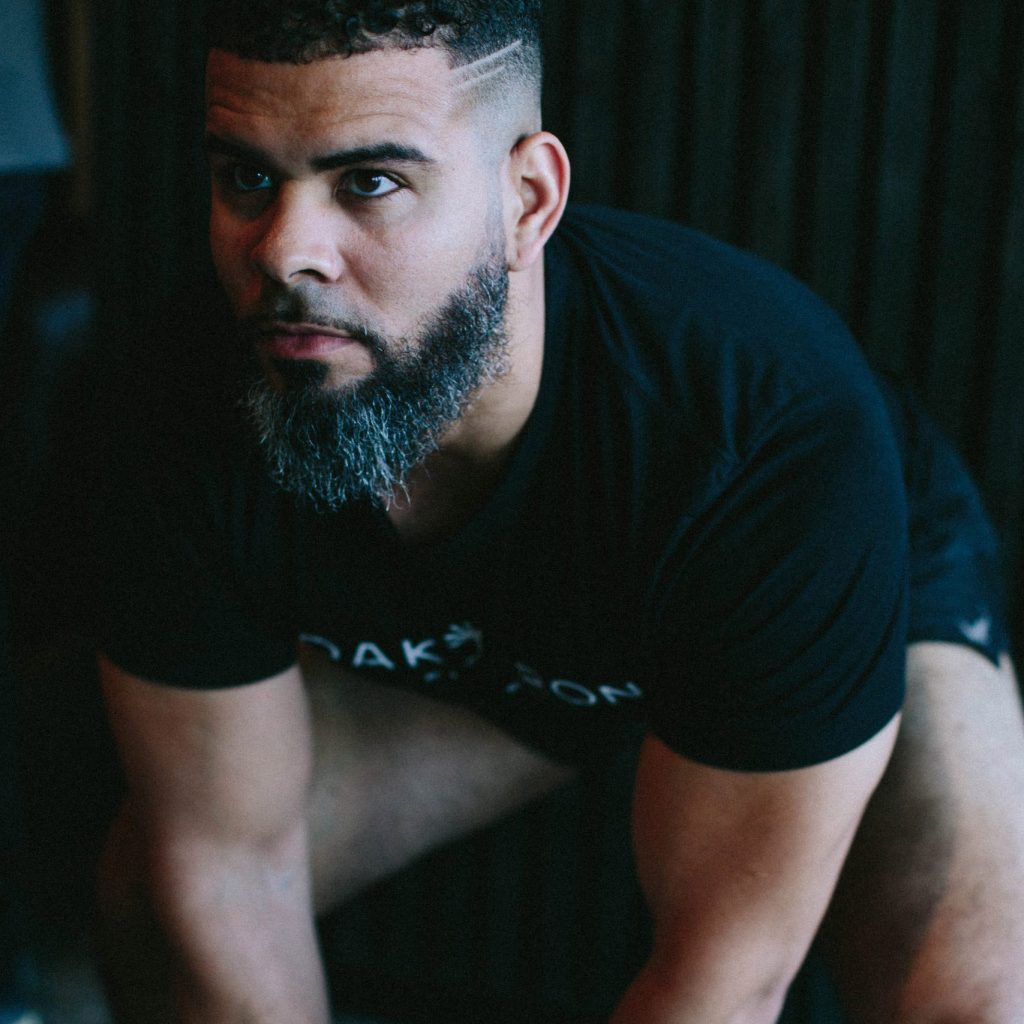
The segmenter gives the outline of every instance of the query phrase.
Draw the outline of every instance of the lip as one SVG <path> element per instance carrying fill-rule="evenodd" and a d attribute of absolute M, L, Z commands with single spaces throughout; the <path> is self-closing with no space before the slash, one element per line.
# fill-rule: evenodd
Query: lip
<path fill-rule="evenodd" d="M 274 358 L 287 359 L 316 358 L 358 343 L 351 335 L 322 325 L 303 323 L 299 324 L 274 322 L 261 330 L 258 345 L 268 355 Z"/>

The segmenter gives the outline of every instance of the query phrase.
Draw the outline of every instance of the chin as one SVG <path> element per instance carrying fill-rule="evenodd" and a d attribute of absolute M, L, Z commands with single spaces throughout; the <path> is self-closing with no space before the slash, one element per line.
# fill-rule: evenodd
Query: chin
<path fill-rule="evenodd" d="M 283 395 L 299 392 L 324 392 L 330 388 L 330 367 L 322 361 L 310 359 L 282 359 L 270 358 L 261 362 L 265 379 L 271 388 L 277 393 Z"/>

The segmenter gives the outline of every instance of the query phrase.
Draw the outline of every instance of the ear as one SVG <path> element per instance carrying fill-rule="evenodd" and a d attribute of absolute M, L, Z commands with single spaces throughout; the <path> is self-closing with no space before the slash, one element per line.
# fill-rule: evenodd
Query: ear
<path fill-rule="evenodd" d="M 507 228 L 509 267 L 511 271 L 524 270 L 533 264 L 541 254 L 544 245 L 559 223 L 568 198 L 570 179 L 570 163 L 564 147 L 558 138 L 548 132 L 537 132 L 523 138 L 511 150 L 508 169 L 510 223 L 506 222 Z"/>

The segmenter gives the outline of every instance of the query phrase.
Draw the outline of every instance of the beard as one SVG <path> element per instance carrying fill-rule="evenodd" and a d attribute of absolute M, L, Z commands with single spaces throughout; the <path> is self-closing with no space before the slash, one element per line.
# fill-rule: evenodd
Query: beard
<path fill-rule="evenodd" d="M 409 472 L 437 449 L 444 431 L 462 416 L 477 391 L 505 374 L 507 347 L 505 322 L 509 277 L 503 255 L 498 248 L 472 270 L 463 285 L 450 294 L 414 338 L 388 339 L 365 326 L 345 326 L 374 355 L 374 372 L 353 385 L 333 390 L 325 385 L 329 367 L 314 360 L 275 360 L 273 366 L 282 386 L 276 389 L 262 374 L 249 385 L 242 404 L 254 426 L 272 478 L 285 491 L 300 497 L 319 511 L 332 511 L 359 499 L 388 503 L 406 491 Z M 273 319 L 299 321 L 310 319 L 301 300 L 292 294 L 273 314 Z"/>

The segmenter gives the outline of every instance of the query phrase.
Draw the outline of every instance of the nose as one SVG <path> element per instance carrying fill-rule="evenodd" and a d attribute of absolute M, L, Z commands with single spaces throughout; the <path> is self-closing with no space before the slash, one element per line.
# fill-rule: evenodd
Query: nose
<path fill-rule="evenodd" d="M 266 276 L 281 283 L 293 284 L 305 277 L 313 278 L 322 283 L 336 282 L 342 274 L 343 266 L 338 228 L 331 210 L 327 210 L 313 196 L 305 195 L 285 184 L 263 216 L 262 230 L 249 254 L 253 264 Z"/>

